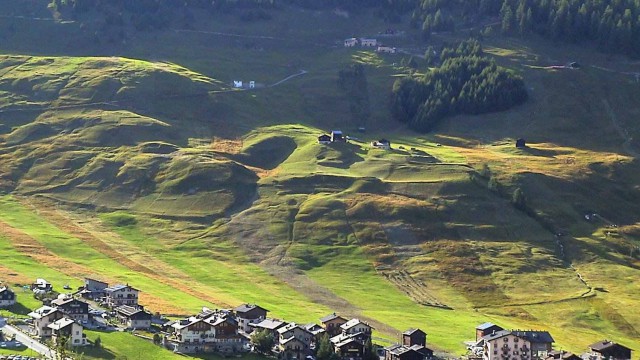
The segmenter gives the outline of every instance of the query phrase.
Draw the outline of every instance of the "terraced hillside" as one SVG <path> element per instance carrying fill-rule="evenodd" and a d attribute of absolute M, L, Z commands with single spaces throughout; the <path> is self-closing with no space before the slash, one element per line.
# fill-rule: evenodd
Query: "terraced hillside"
<path fill-rule="evenodd" d="M 635 145 L 638 85 L 633 75 L 638 66 L 622 58 L 606 57 L 583 48 L 557 48 L 539 42 L 491 37 L 484 41 L 485 50 L 501 64 L 522 73 L 531 94 L 529 102 L 508 112 L 452 118 L 429 136 L 412 133 L 390 120 L 385 101 L 394 79 L 409 72 L 406 58 L 338 47 L 334 43 L 356 32 L 375 34 L 387 25 L 367 15 L 346 19 L 331 12 L 284 9 L 267 25 L 241 24 L 222 18 L 210 23 L 196 22 L 199 33 L 170 30 L 139 34 L 107 53 L 103 45 L 88 44 L 81 54 L 46 43 L 26 31 L 0 45 L 0 165 L 3 194 L 0 200 L 0 279 L 16 285 L 41 276 L 57 284 L 79 285 L 83 275 L 132 284 L 143 291 L 141 302 L 156 312 L 190 314 L 203 306 L 226 307 L 254 301 L 287 321 L 310 322 L 333 311 L 364 318 L 374 325 L 378 338 L 394 340 L 406 327 L 422 327 L 429 335 L 429 343 L 440 350 L 460 355 L 478 322 L 493 321 L 507 327 L 549 329 L 560 348 L 579 352 L 594 341 L 609 337 L 638 350 L 640 317 L 633 307 L 638 296 L 639 176 Z M 337 71 L 353 61 L 366 64 L 372 114 L 365 133 L 358 133 L 349 113 L 349 103 L 336 87 Z M 32 18 L 0 18 L 0 30 L 12 21 L 46 30 L 58 43 L 85 39 L 79 23 L 36 20 Z M 134 352 L 119 335 L 100 333 L 106 352 L 86 354 L 93 358 L 109 358 Z M 354 138 L 347 143 L 317 144 L 317 135 L 339 127 Z M 265 87 L 250 91 L 232 89 L 229 84 L 235 78 L 254 79 Z M 571 59 L 583 61 L 581 70 L 560 70 L 547 67 Z M 517 209 L 510 200 L 517 187 L 526 195 L 527 209 Z M 392 141 L 391 151 L 372 148 L 370 141 L 384 137 Z M 527 139 L 528 147 L 518 150 L 512 145 L 519 136 Z M 416 42 L 409 36 L 396 40 L 407 48 Z M 24 295 L 22 314 L 34 303 Z M 157 358 L 172 358 L 172 354 L 155 349 Z M 432 41 L 452 41 L 459 37 L 440 36 Z M 595 214 L 590 222 L 583 215 Z"/>

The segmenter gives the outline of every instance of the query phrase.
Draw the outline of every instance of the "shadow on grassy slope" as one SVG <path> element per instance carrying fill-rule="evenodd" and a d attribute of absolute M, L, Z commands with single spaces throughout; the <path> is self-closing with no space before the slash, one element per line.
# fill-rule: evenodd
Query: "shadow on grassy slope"
<path fill-rule="evenodd" d="M 247 165 L 269 170 L 275 168 L 283 162 L 296 150 L 297 146 L 296 142 L 291 137 L 285 136 L 273 136 L 275 137 L 270 137 L 251 145 L 243 150 L 242 153 L 232 157 L 237 161 Z"/>

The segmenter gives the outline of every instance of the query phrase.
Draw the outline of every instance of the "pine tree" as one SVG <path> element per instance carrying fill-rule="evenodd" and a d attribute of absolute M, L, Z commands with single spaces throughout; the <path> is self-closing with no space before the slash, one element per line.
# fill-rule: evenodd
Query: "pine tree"
<path fill-rule="evenodd" d="M 320 338 L 318 343 L 317 352 L 316 356 L 317 360 L 335 360 L 339 357 L 335 353 L 328 334 L 324 333 Z"/>

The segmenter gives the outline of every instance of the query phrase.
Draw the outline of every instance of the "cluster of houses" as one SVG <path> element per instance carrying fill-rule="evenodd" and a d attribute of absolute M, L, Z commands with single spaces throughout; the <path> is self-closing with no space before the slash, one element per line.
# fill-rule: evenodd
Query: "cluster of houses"
<path fill-rule="evenodd" d="M 381 43 L 375 38 L 357 38 L 348 38 L 344 40 L 344 47 L 354 47 L 358 46 L 366 48 L 376 48 L 376 52 L 394 54 L 398 51 L 395 47 L 386 46 Z"/>
<path fill-rule="evenodd" d="M 476 341 L 469 348 L 472 354 L 468 358 L 472 360 L 627 360 L 631 359 L 631 349 L 624 346 L 608 340 L 604 340 L 590 345 L 588 351 L 579 356 L 570 352 L 553 350 L 554 340 L 548 331 L 522 330 L 506 330 L 495 324 L 487 322 L 476 327 Z"/>
<path fill-rule="evenodd" d="M 346 360 L 360 360 L 370 357 L 372 327 L 358 318 L 348 319 L 334 313 L 320 319 L 320 323 L 298 324 L 268 317 L 268 310 L 254 304 L 244 304 L 232 309 L 215 309 L 203 308 L 201 312 L 183 319 L 161 322 L 161 344 L 167 348 L 177 353 L 213 353 L 230 354 L 252 351 L 252 335 L 265 332 L 274 340 L 271 352 L 281 359 L 313 359 L 323 336 L 327 337 L 332 348 L 338 358 Z M 93 309 L 89 302 L 97 303 L 109 310 L 108 317 L 119 327 L 125 329 L 152 329 L 152 315 L 138 304 L 139 291 L 127 284 L 110 286 L 106 283 L 92 279 L 85 279 L 85 285 L 72 294 L 61 294 L 41 307 L 29 313 L 32 335 L 44 341 L 56 342 L 63 336 L 70 346 L 83 346 L 89 344 L 83 331 L 85 326 L 96 321 L 96 317 L 103 320 L 107 312 Z M 493 323 L 485 323 L 476 327 L 476 340 L 469 343 L 470 354 L 467 360 L 624 360 L 631 359 L 631 349 L 615 342 L 604 340 L 590 345 L 588 351 L 579 356 L 572 353 L 553 349 L 554 340 L 548 331 L 525 330 L 507 330 Z M 402 333 L 400 343 L 383 348 L 384 360 L 428 360 L 434 358 L 434 352 L 427 347 L 426 333 L 419 329 L 410 329 Z M 16 304 L 16 294 L 7 287 L 0 287 L 0 308 Z M 52 291 L 53 287 L 41 278 L 31 287 L 43 291 Z"/>
<path fill-rule="evenodd" d="M 56 343 L 63 337 L 67 339 L 67 344 L 73 347 L 89 345 L 84 330 L 97 315 L 104 322 L 103 311 L 91 310 L 88 300 L 95 301 L 110 310 L 113 319 L 123 328 L 130 329 L 150 329 L 152 315 L 138 304 L 138 290 L 128 285 L 117 285 L 109 287 L 107 283 L 91 279 L 85 279 L 85 285 L 78 291 L 72 294 L 60 294 L 55 299 L 46 301 L 45 305 L 29 313 L 30 334 L 42 340 Z M 0 306 L 10 306 L 16 303 L 16 294 L 7 287 L 1 287 L 0 292 Z M 35 283 L 30 286 L 34 294 L 49 293 L 53 291 L 53 286 L 43 279 L 37 279 Z"/>
<path fill-rule="evenodd" d="M 366 351 L 366 342 L 371 340 L 371 326 L 357 319 L 348 320 L 334 313 L 321 319 L 321 324 L 299 324 L 266 317 L 269 311 L 255 304 L 244 304 L 230 310 L 214 310 L 203 308 L 202 312 L 184 319 L 167 322 L 162 326 L 165 333 L 163 344 L 168 348 L 181 353 L 211 352 L 232 353 L 247 351 L 251 348 L 251 336 L 258 332 L 265 332 L 274 339 L 272 352 L 282 359 L 304 359 L 314 354 L 321 336 L 327 334 L 336 354 L 343 358 L 362 359 Z"/>

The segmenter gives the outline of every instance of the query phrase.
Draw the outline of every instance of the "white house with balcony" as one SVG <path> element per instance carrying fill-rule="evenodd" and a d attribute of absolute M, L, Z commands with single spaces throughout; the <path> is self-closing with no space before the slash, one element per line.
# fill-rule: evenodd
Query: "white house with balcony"
<path fill-rule="evenodd" d="M 128 285 L 119 284 L 114 286 L 104 289 L 105 293 L 104 301 L 107 306 L 111 308 L 115 308 L 123 305 L 138 306 L 139 290 L 132 287 Z"/>
<path fill-rule="evenodd" d="M 52 333 L 51 328 L 48 327 L 50 324 L 64 317 L 64 314 L 56 308 L 48 306 L 43 306 L 29 313 L 28 316 L 33 319 L 33 329 L 35 334 L 42 339 L 47 339 L 51 337 Z"/>
<path fill-rule="evenodd" d="M 74 347 L 79 346 L 84 346 L 88 344 L 86 337 L 86 334 L 83 333 L 83 327 L 79 324 L 73 320 L 69 318 L 62 318 L 48 325 L 48 327 L 51 331 L 51 339 L 54 344 L 58 342 L 62 337 L 68 339 L 68 344 Z"/>

